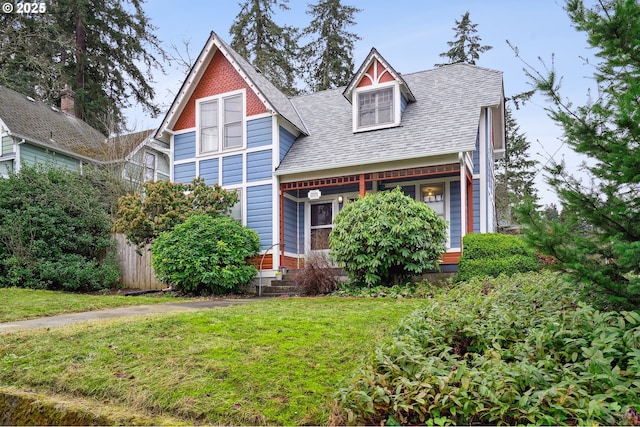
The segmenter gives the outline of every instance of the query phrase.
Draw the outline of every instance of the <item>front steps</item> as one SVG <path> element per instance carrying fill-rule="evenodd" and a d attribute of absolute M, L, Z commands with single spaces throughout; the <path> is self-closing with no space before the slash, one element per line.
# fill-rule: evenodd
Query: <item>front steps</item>
<path fill-rule="evenodd" d="M 256 295 L 264 297 L 287 297 L 305 295 L 304 289 L 295 285 L 294 279 L 297 273 L 304 270 L 302 269 L 290 269 L 283 275 L 281 280 L 267 278 L 263 278 L 262 283 L 263 284 L 261 293 L 258 285 L 256 285 Z M 340 268 L 330 268 L 333 274 L 339 277 L 339 280 L 347 280 Z"/>
<path fill-rule="evenodd" d="M 293 280 L 295 273 L 287 272 L 289 273 L 284 274 L 281 280 L 271 279 L 263 280 L 262 293 L 262 297 L 286 297 L 303 295 L 305 290 L 295 285 Z M 260 291 L 257 285 L 256 288 L 256 294 L 260 295 Z"/>

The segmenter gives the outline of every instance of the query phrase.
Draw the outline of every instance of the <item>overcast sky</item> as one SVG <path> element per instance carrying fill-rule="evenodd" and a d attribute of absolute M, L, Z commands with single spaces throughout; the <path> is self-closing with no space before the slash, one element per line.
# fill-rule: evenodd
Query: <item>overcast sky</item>
<path fill-rule="evenodd" d="M 357 25 L 350 29 L 360 36 L 354 51 L 354 62 L 357 69 L 373 46 L 400 73 L 410 73 L 433 68 L 434 64 L 444 62 L 438 55 L 448 50 L 447 41 L 453 40 L 455 22 L 468 10 L 472 22 L 476 24 L 483 45 L 492 45 L 493 49 L 481 55 L 477 65 L 504 72 L 505 93 L 507 97 L 531 88 L 523 69 L 524 65 L 505 41 L 508 40 L 519 49 L 520 55 L 530 64 L 542 70 L 541 57 L 549 66 L 554 53 L 556 71 L 563 77 L 563 95 L 578 104 L 585 102 L 588 87 L 593 86 L 590 78 L 593 70 L 582 58 L 592 58 L 592 51 L 587 49 L 586 36 L 573 28 L 560 0 L 344 0 L 344 3 L 363 9 L 356 16 Z M 236 0 L 148 0 L 144 8 L 166 50 L 171 51 L 171 44 L 184 51 L 184 41 L 188 41 L 191 57 L 196 58 L 212 30 L 229 43 L 229 28 L 241 8 Z M 557 160 L 564 158 L 572 165 L 578 166 L 577 157 L 561 143 L 561 131 L 547 116 L 544 108 L 548 105 L 543 97 L 538 96 L 515 114 L 518 124 L 531 143 L 531 156 L 543 165 L 551 154 Z M 157 72 L 154 85 L 158 101 L 165 109 L 169 107 L 184 78 L 184 69 L 168 64 L 165 76 Z M 301 27 L 307 26 L 311 18 L 306 14 L 307 4 L 315 0 L 289 0 L 289 10 L 276 10 L 275 22 Z M 138 129 L 158 127 L 162 117 L 153 119 L 135 108 L 126 112 L 130 122 Z M 557 200 L 544 183 L 540 173 L 536 181 L 544 205 Z"/>

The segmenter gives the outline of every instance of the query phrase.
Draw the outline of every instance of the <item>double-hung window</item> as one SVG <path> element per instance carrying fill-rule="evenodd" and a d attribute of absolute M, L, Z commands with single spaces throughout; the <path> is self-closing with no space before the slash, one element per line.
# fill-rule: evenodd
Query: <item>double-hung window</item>
<path fill-rule="evenodd" d="M 358 93 L 358 127 L 366 127 L 390 123 L 394 122 L 394 87 L 388 87 L 382 89 Z"/>
<path fill-rule="evenodd" d="M 242 143 L 242 96 L 240 95 L 236 95 L 223 99 L 224 107 L 224 137 L 223 148 L 226 149 L 241 148 L 243 144 Z"/>
<path fill-rule="evenodd" d="M 144 181 L 151 181 L 155 180 L 156 162 L 156 155 L 148 152 L 144 152 Z"/>
<path fill-rule="evenodd" d="M 217 99 L 212 101 L 204 102 L 200 104 L 200 153 L 206 153 L 218 151 L 219 144 L 218 143 L 219 136 L 218 135 L 218 103 Z"/>
<path fill-rule="evenodd" d="M 199 105 L 200 123 L 200 131 L 199 154 L 212 153 L 227 150 L 242 148 L 243 144 L 243 107 L 244 103 L 242 93 L 201 102 Z"/>

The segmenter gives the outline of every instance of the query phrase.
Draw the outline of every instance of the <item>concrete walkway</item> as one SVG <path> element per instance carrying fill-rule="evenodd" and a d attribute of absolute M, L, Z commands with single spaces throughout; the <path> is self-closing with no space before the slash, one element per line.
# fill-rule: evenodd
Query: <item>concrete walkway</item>
<path fill-rule="evenodd" d="M 59 327 L 75 323 L 96 320 L 112 319 L 116 318 L 140 315 L 183 312 L 223 307 L 242 304 L 259 300 L 255 298 L 248 299 L 225 299 L 161 304 L 133 306 L 102 310 L 67 314 L 14 322 L 0 323 L 0 334 L 9 332 L 40 328 L 44 328 Z"/>

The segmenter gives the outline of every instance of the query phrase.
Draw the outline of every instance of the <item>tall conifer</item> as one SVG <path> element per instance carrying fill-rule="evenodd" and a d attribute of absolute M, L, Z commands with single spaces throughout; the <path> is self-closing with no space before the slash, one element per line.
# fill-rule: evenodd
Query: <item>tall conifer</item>
<path fill-rule="evenodd" d="M 300 74 L 297 60 L 299 49 L 297 43 L 299 32 L 297 28 L 285 25 L 280 27 L 273 19 L 273 6 L 278 6 L 284 10 L 288 10 L 287 0 L 247 0 L 241 4 L 241 9 L 229 30 L 232 37 L 231 47 L 242 56 L 253 64 L 272 83 L 286 95 L 292 96 L 298 93 L 296 81 Z"/>
<path fill-rule="evenodd" d="M 354 33 L 348 31 L 348 27 L 355 25 L 355 14 L 362 10 L 351 6 L 343 5 L 340 0 L 320 0 L 315 4 L 309 4 L 307 12 L 313 18 L 308 27 L 303 31 L 303 35 L 309 36 L 313 39 L 302 48 L 302 62 L 305 66 L 305 80 L 310 89 L 314 92 L 346 85 L 353 75 L 353 52 L 355 42 L 361 38 Z"/>

